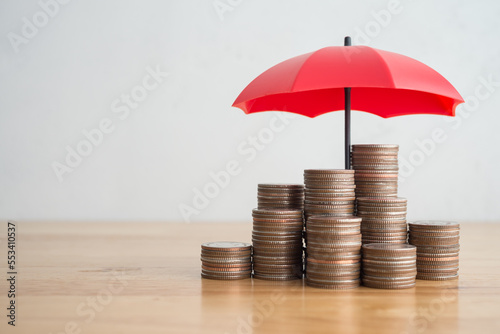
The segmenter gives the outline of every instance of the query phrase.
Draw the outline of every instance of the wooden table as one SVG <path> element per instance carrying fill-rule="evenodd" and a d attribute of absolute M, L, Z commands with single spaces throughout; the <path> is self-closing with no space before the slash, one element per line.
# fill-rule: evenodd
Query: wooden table
<path fill-rule="evenodd" d="M 500 333 L 500 241 L 500 224 L 462 224 L 459 280 L 439 282 L 418 280 L 416 288 L 407 290 L 380 290 L 363 287 L 347 291 L 330 291 L 303 286 L 302 281 L 274 282 L 248 279 L 240 281 L 214 281 L 200 278 L 200 243 L 207 241 L 227 240 L 250 241 L 252 224 L 82 223 L 19 223 L 17 227 L 17 265 L 16 328 L 7 325 L 6 308 L 8 304 L 6 279 L 2 279 L 0 284 L 1 333 L 177 333 L 413 333 Z M 6 271 L 6 223 L 0 235 L 2 278 Z"/>

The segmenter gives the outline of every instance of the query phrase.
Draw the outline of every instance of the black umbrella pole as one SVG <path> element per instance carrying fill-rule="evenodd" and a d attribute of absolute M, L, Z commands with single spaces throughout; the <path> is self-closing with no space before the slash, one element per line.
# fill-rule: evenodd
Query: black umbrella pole
<path fill-rule="evenodd" d="M 350 169 L 350 145 L 351 147 L 350 138 L 350 132 L 351 110 L 351 88 L 344 88 L 345 94 L 345 169 Z"/>
<path fill-rule="evenodd" d="M 344 88 L 345 94 L 345 169 L 350 169 L 350 135 L 351 101 L 351 88 Z M 351 46 L 351 38 L 347 35 L 344 40 L 344 46 Z"/>

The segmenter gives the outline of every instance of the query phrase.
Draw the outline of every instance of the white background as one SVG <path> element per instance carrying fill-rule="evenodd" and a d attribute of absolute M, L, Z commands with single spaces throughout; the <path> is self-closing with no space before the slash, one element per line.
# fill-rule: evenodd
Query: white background
<path fill-rule="evenodd" d="M 409 199 L 409 219 L 448 219 L 464 221 L 499 221 L 500 123 L 500 86 L 484 87 L 482 80 L 500 81 L 500 1 L 401 1 L 396 12 L 387 17 L 388 1 L 266 1 L 262 0 L 136 1 L 73 1 L 52 9 L 54 15 L 44 22 L 38 1 L 1 1 L 0 11 L 0 219 L 80 221 L 184 221 L 179 209 L 182 205 L 194 207 L 195 193 L 211 182 L 210 172 L 222 171 L 230 160 L 239 162 L 239 174 L 231 177 L 228 185 L 205 203 L 197 203 L 199 209 L 187 219 L 193 222 L 249 222 L 256 203 L 256 183 L 269 182 L 302 183 L 303 168 L 343 168 L 343 112 L 335 112 L 312 119 L 297 116 L 253 157 L 239 152 L 237 146 L 249 147 L 248 136 L 257 136 L 277 113 L 246 114 L 230 106 L 238 94 L 255 76 L 280 61 L 330 45 L 342 45 L 344 35 L 352 35 L 355 44 L 364 44 L 410 56 L 430 66 L 447 78 L 470 104 L 468 109 L 460 106 L 458 119 L 420 115 L 385 120 L 370 114 L 353 112 L 353 143 L 400 143 L 400 160 L 413 161 L 400 185 L 400 195 Z M 111 119 L 113 128 L 81 163 L 59 181 L 53 168 L 53 162 L 65 163 L 68 146 L 74 149 L 85 137 L 81 131 L 97 128 L 101 119 Z M 148 68 L 169 72 L 168 76 L 123 120 L 111 108 L 113 102 L 142 84 Z M 427 141 L 436 127 L 444 130 L 446 141 L 437 144 L 431 152 L 423 153 L 416 141 Z M 39 20 L 39 30 L 16 47 L 11 41 L 13 35 L 23 38 L 23 18 L 32 23 Z M 223 12 L 213 5 L 227 4 Z"/>

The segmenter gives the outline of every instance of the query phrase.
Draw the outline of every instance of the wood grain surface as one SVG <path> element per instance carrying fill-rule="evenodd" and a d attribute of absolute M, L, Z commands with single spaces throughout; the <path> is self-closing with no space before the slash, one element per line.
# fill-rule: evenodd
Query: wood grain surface
<path fill-rule="evenodd" d="M 415 288 L 404 290 L 380 290 L 363 287 L 346 291 L 330 291 L 303 286 L 303 281 L 273 282 L 251 279 L 236 281 L 215 281 L 200 278 L 200 244 L 207 241 L 230 240 L 250 242 L 252 224 L 89 223 L 19 223 L 17 227 L 17 261 L 16 327 L 7 326 L 7 248 L 6 244 L 7 224 L 3 223 L 0 234 L 1 281 L 0 285 L 1 333 L 107 333 L 385 333 L 500 333 L 500 244 L 497 239 L 500 234 L 500 224 L 463 223 L 461 231 L 460 275 L 458 280 L 438 282 L 418 280 Z"/>

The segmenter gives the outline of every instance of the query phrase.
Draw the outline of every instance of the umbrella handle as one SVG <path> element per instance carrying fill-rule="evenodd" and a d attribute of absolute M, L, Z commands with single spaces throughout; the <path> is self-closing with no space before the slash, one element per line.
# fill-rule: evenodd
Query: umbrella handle
<path fill-rule="evenodd" d="M 351 109 L 351 88 L 348 87 L 344 88 L 345 98 L 345 169 L 351 169 L 350 162 L 350 150 L 351 142 L 350 144 L 351 135 L 350 131 Z M 351 40 L 350 36 L 346 36 L 344 40 L 344 46 L 351 46 Z"/>

